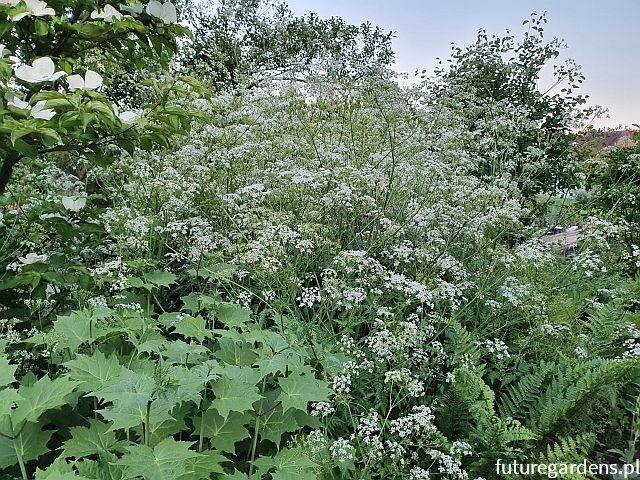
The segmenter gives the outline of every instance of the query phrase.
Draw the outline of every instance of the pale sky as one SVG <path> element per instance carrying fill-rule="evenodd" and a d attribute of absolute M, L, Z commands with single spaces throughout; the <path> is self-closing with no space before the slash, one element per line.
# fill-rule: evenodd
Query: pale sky
<path fill-rule="evenodd" d="M 436 56 L 445 59 L 449 56 L 451 44 L 468 45 L 474 41 L 478 30 L 483 27 L 490 33 L 503 34 L 507 28 L 515 35 L 522 31 L 521 25 L 532 11 L 547 11 L 547 24 L 544 32 L 548 38 L 557 36 L 569 43 L 566 58 L 572 58 L 581 65 L 586 79 L 580 91 L 590 95 L 590 103 L 609 108 L 610 118 L 598 121 L 595 125 L 613 127 L 640 122 L 640 0 L 372 0 L 285 0 L 294 13 L 301 14 L 313 11 L 323 18 L 340 16 L 350 23 L 359 24 L 366 21 L 395 32 L 394 47 L 396 58 L 395 70 L 412 73 L 417 69 L 434 69 Z"/>

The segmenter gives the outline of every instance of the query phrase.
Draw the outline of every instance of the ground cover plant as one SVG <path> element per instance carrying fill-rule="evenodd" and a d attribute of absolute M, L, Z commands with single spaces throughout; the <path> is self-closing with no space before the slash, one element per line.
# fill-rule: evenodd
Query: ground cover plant
<path fill-rule="evenodd" d="M 574 62 L 556 68 L 558 89 L 543 96 L 536 86 L 541 69 L 559 56 L 562 42 L 544 39 L 544 15 L 533 14 L 519 36 L 492 37 L 481 31 L 475 44 L 454 50 L 451 65 L 413 87 L 401 87 L 391 69 L 390 37 L 372 26 L 294 16 L 283 4 L 228 0 L 212 10 L 187 2 L 13 1 L 0 1 L 2 104 L 0 131 L 5 165 L 0 206 L 0 479 L 178 480 L 219 479 L 493 479 L 496 461 L 632 463 L 640 436 L 639 345 L 638 147 L 598 152 L 574 148 L 578 123 L 594 113 L 574 91 L 583 78 Z M 569 255 L 543 240 L 553 226 L 580 220 L 580 247 Z M 61 73 L 33 63 L 47 57 Z"/>

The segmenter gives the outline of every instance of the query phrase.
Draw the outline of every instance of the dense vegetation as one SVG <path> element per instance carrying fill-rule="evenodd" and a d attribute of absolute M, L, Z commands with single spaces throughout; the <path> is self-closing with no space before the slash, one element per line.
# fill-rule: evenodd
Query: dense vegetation
<path fill-rule="evenodd" d="M 495 461 L 632 463 L 640 441 L 640 266 L 639 209 L 640 147 L 596 151 L 575 147 L 577 128 L 594 113 L 575 91 L 583 77 L 573 62 L 556 67 L 556 88 L 540 91 L 540 72 L 561 55 L 562 42 L 544 38 L 544 16 L 532 15 L 522 37 L 479 34 L 476 44 L 454 49 L 450 63 L 414 87 L 400 87 L 391 69 L 390 36 L 372 26 L 295 16 L 284 6 L 256 0 L 224 0 L 214 6 L 114 0 L 0 0 L 0 86 L 5 99 L 0 114 L 2 166 L 0 186 L 0 478 L 49 480 L 350 479 L 496 479 Z M 579 250 L 567 255 L 542 240 L 553 226 L 581 222 Z"/>

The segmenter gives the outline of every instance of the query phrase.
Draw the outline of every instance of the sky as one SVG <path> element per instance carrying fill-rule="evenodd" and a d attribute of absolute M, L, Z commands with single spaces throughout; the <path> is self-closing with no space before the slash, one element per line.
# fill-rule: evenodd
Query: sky
<path fill-rule="evenodd" d="M 394 49 L 396 56 L 395 70 L 413 73 L 416 69 L 432 71 L 436 64 L 436 57 L 448 59 L 452 42 L 462 46 L 473 43 L 480 28 L 485 28 L 489 34 L 503 34 L 508 29 L 515 35 L 523 30 L 522 23 L 534 11 L 547 13 L 548 22 L 545 29 L 546 38 L 556 36 L 565 40 L 569 48 L 565 51 L 564 58 L 573 58 L 581 67 L 586 79 L 580 91 L 589 95 L 589 104 L 608 108 L 610 117 L 595 121 L 594 125 L 604 127 L 629 126 L 640 123 L 640 0 L 390 0 L 285 0 L 293 12 L 299 15 L 312 11 L 324 18 L 338 16 L 353 24 L 369 21 L 395 34 Z"/>

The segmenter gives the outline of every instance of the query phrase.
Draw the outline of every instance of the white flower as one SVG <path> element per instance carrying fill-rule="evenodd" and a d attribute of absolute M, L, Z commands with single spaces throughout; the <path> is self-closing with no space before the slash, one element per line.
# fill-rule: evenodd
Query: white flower
<path fill-rule="evenodd" d="M 38 101 L 33 107 L 27 102 L 9 93 L 4 96 L 7 100 L 7 105 L 23 110 L 29 110 L 32 117 L 38 119 L 49 120 L 53 118 L 56 114 L 55 110 L 51 109 L 46 109 L 46 101 Z"/>
<path fill-rule="evenodd" d="M 163 4 L 156 0 L 151 0 L 147 6 L 147 12 L 151 15 L 159 18 L 166 24 L 177 23 L 177 12 L 175 7 L 169 0 Z"/>
<path fill-rule="evenodd" d="M 31 109 L 31 117 L 46 120 L 51 120 L 56 114 L 55 110 L 46 108 L 46 101 L 38 101 Z"/>
<path fill-rule="evenodd" d="M 11 54 L 11 51 L 7 49 L 5 44 L 1 44 L 0 42 L 0 58 L 2 58 L 6 56 Z"/>
<path fill-rule="evenodd" d="M 97 73 L 91 70 L 87 70 L 84 79 L 82 76 L 75 74 L 68 77 L 67 80 L 69 90 L 73 91 L 78 89 L 86 91 L 91 90 L 95 90 L 102 86 L 103 82 L 103 78 Z"/>
<path fill-rule="evenodd" d="M 130 110 L 131 111 L 127 111 L 120 113 L 117 114 L 118 118 L 124 123 L 130 123 L 136 120 L 141 116 L 135 112 Z"/>
<path fill-rule="evenodd" d="M 5 98 L 7 101 L 7 106 L 11 106 L 22 110 L 29 109 L 30 109 L 29 103 L 17 97 L 11 93 L 7 93 L 5 94 Z"/>
<path fill-rule="evenodd" d="M 0 5 L 8 5 L 14 7 L 21 1 L 19 0 L 0 0 Z"/>
<path fill-rule="evenodd" d="M 62 203 L 65 209 L 75 212 L 79 212 L 81 209 L 85 207 L 86 203 L 86 198 L 82 197 L 62 197 Z"/>
<path fill-rule="evenodd" d="M 49 7 L 45 1 L 39 0 L 24 0 L 28 9 L 24 12 L 14 15 L 11 19 L 16 22 L 27 16 L 35 16 L 39 17 L 44 16 L 52 16 L 56 14 L 55 10 Z"/>
<path fill-rule="evenodd" d="M 92 11 L 91 16 L 92 19 L 101 19 L 109 23 L 113 22 L 114 19 L 119 20 L 123 19 L 123 14 L 121 13 L 115 8 L 111 5 L 105 5 L 104 10 L 102 11 L 96 10 Z"/>
<path fill-rule="evenodd" d="M 24 81 L 31 83 L 38 83 L 54 81 L 65 75 L 65 73 L 61 71 L 55 72 L 55 66 L 53 61 L 48 57 L 44 57 L 36 59 L 32 63 L 32 65 L 22 65 L 17 68 L 15 72 L 16 77 Z"/>
<path fill-rule="evenodd" d="M 36 263 L 45 262 L 47 261 L 48 257 L 46 254 L 39 255 L 35 253 L 30 253 L 23 257 L 19 257 L 19 261 L 24 265 L 28 265 Z"/>

